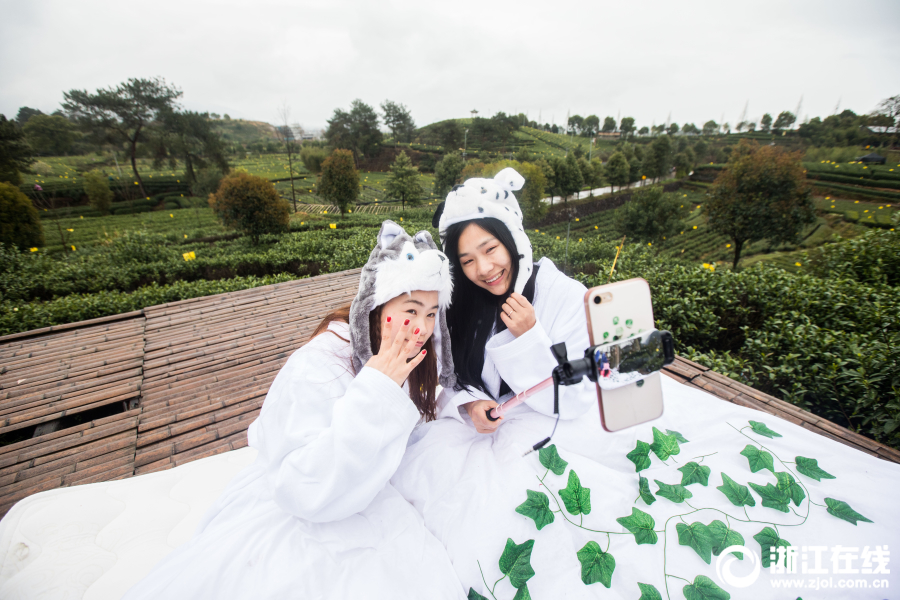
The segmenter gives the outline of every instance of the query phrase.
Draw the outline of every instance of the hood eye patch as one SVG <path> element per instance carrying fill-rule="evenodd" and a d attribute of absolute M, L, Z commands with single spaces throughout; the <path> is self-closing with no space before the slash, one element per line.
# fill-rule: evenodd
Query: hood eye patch
<path fill-rule="evenodd" d="M 415 257 L 413 253 L 407 253 L 406 256 L 407 260 L 411 261 L 414 260 Z"/>

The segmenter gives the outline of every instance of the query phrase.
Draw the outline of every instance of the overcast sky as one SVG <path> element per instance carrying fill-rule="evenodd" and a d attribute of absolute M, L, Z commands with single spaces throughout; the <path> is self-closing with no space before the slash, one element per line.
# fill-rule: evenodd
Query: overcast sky
<path fill-rule="evenodd" d="M 388 99 L 406 104 L 419 126 L 447 118 L 467 117 L 473 108 L 488 117 L 498 111 L 527 113 L 531 119 L 562 124 L 568 114 L 635 117 L 639 126 L 667 121 L 702 123 L 710 119 L 736 123 L 748 102 L 747 119 L 756 120 L 765 112 L 794 111 L 803 96 L 801 116 L 828 116 L 838 103 L 857 112 L 870 112 L 880 100 L 900 93 L 900 0 L 703 2 L 689 0 L 494 2 L 490 0 L 317 2 L 167 0 L 115 2 L 87 0 L 0 0 L 0 112 L 12 118 L 23 104 L 49 113 L 60 106 L 63 90 L 111 87 L 131 77 L 163 77 L 183 90 L 182 105 L 191 110 L 227 113 L 232 117 L 275 122 L 280 104 L 289 104 L 293 121 L 309 128 L 323 127 L 334 110 L 358 98 L 374 106 Z"/>

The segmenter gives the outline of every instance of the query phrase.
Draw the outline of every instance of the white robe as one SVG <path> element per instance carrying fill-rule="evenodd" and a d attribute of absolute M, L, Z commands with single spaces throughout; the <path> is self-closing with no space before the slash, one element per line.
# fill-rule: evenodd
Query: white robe
<path fill-rule="evenodd" d="M 350 344 L 327 332 L 294 353 L 275 378 L 258 419 L 249 428 L 249 444 L 260 451 L 255 462 L 235 478 L 203 518 L 193 539 L 166 557 L 151 573 L 124 596 L 128 600 L 148 598 L 185 599 L 301 598 L 305 600 L 332 598 L 464 598 L 463 591 L 443 547 L 424 527 L 421 517 L 388 482 L 403 456 L 409 437 L 421 417 L 406 392 L 380 371 L 366 367 L 354 378 L 350 367 Z M 349 340 L 349 326 L 333 322 L 329 329 Z"/>
<path fill-rule="evenodd" d="M 535 283 L 534 306 L 536 323 L 530 330 L 517 338 L 507 329 L 493 335 L 487 342 L 482 378 L 491 395 L 497 399 L 502 378 L 514 393 L 522 392 L 549 377 L 557 362 L 549 349 L 554 343 L 565 342 L 569 359 L 581 358 L 586 348 L 590 346 L 584 304 L 585 286 L 559 271 L 551 260 L 545 257 L 538 262 L 539 268 Z M 560 387 L 559 405 L 560 419 L 575 419 L 598 405 L 595 385 L 585 378 L 580 384 Z M 444 389 L 439 400 L 439 416 L 467 420 L 466 412 L 458 408 L 461 404 L 480 399 L 489 399 L 489 396 L 477 390 L 466 390 L 459 392 Z M 524 404 L 533 410 L 548 416 L 553 415 L 553 389 L 549 387 L 526 400 Z"/>

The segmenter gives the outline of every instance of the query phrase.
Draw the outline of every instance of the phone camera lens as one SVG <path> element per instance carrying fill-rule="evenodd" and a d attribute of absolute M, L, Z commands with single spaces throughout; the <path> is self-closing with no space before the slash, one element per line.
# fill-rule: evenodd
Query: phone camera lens
<path fill-rule="evenodd" d="M 595 296 L 593 300 L 595 304 L 599 304 L 602 303 L 602 298 L 598 295 L 599 296 Z"/>

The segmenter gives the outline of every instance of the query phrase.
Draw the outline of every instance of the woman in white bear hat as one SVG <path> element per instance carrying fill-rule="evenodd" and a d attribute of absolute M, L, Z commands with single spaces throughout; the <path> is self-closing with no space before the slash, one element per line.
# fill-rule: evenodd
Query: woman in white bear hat
<path fill-rule="evenodd" d="M 503 422 L 487 419 L 487 412 L 501 400 L 523 391 L 547 378 L 557 363 L 550 350 L 551 344 L 566 342 L 569 358 L 580 358 L 589 344 L 584 305 L 585 286 L 562 274 L 546 256 L 534 264 L 531 244 L 524 230 L 521 211 L 514 195 L 524 184 L 524 178 L 512 168 L 505 168 L 492 179 L 474 178 L 454 187 L 436 213 L 433 225 L 438 228 L 445 252 L 450 260 L 454 279 L 453 301 L 447 315 L 457 382 L 455 389 L 445 390 L 440 400 L 443 416 L 460 418 L 458 407 L 463 406 L 479 433 L 491 433 Z M 560 419 L 574 419 L 596 406 L 596 392 L 586 378 L 582 384 L 560 388 Z M 547 415 L 553 415 L 553 391 L 549 388 L 525 400 L 532 409 Z"/>
<path fill-rule="evenodd" d="M 203 517 L 192 539 L 162 560 L 151 573 L 125 595 L 126 600 L 155 599 L 372 598 L 376 597 L 461 599 L 465 596 L 445 550 L 425 528 L 420 517 L 389 483 L 406 449 L 409 436 L 418 423 L 435 419 L 435 389 L 441 364 L 440 383 L 453 387 L 452 358 L 446 345 L 434 352 L 433 331 L 445 329 L 444 310 L 450 302 L 452 286 L 446 256 L 438 251 L 429 233 L 422 231 L 412 238 L 392 220 L 383 222 L 377 244 L 363 270 L 358 294 L 350 306 L 339 309 L 324 319 L 308 344 L 293 353 L 274 379 L 259 416 L 249 429 L 249 445 L 259 450 L 256 461 L 236 477 Z"/>

